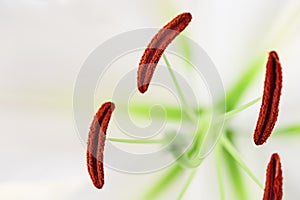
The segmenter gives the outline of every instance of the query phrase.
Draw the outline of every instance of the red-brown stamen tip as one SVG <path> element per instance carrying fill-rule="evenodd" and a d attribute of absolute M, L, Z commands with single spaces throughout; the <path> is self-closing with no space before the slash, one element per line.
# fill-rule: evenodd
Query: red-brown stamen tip
<path fill-rule="evenodd" d="M 90 127 L 90 130 L 88 135 L 87 150 L 87 165 L 89 174 L 95 187 L 99 189 L 103 188 L 104 182 L 104 177 L 103 156 L 104 148 L 106 137 L 106 131 L 113 111 L 116 106 L 111 102 L 106 102 L 101 106 L 96 114 Z"/>
<path fill-rule="evenodd" d="M 281 165 L 280 158 L 278 154 L 276 153 L 272 155 L 267 168 L 266 179 L 265 187 L 264 192 L 263 200 L 282 200 L 283 192 L 283 188 L 282 190 L 283 185 L 283 181 Z"/>
<path fill-rule="evenodd" d="M 145 50 L 140 61 L 137 76 L 137 85 L 138 89 L 141 93 L 145 93 L 148 88 L 156 67 L 162 55 L 169 44 L 174 40 L 176 36 L 186 28 L 192 19 L 192 15 L 189 13 L 183 13 L 178 15 L 162 28 L 158 32 L 152 39 Z"/>
<path fill-rule="evenodd" d="M 270 51 L 268 61 L 266 67 L 266 73 L 264 85 L 264 89 L 262 102 L 259 115 L 256 126 L 254 134 L 254 141 L 256 145 L 261 145 L 267 141 L 271 134 L 277 120 L 278 116 L 280 99 L 282 87 L 282 70 L 278 55 L 275 51 Z"/>

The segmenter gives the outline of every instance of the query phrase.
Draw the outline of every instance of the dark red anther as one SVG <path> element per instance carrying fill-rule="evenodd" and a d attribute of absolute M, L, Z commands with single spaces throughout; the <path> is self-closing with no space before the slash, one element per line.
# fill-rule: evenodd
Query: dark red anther
<path fill-rule="evenodd" d="M 89 173 L 93 183 L 96 188 L 100 189 L 103 187 L 104 183 L 104 177 L 103 156 L 104 148 L 106 137 L 106 131 L 113 111 L 115 107 L 113 103 L 109 102 L 102 104 L 95 116 L 91 125 L 88 137 L 87 148 L 87 163 L 88 171 Z"/>
<path fill-rule="evenodd" d="M 146 92 L 148 88 L 156 67 L 162 55 L 169 44 L 173 41 L 176 36 L 186 28 L 191 21 L 192 17 L 190 13 L 182 13 L 173 19 L 161 29 L 158 32 L 152 39 L 145 50 L 143 55 L 140 61 L 138 70 L 137 79 L 137 85 L 140 92 L 142 93 Z"/>
<path fill-rule="evenodd" d="M 275 51 L 271 51 L 269 55 L 268 61 L 266 67 L 266 73 L 264 85 L 264 89 L 262 103 L 254 135 L 254 141 L 256 145 L 261 145 L 266 142 L 271 134 L 276 122 L 278 117 L 279 107 L 282 85 L 282 70 L 278 55 Z"/>
<path fill-rule="evenodd" d="M 265 186 L 263 200 L 282 200 L 283 192 L 282 190 L 283 182 L 282 172 L 280 159 L 279 155 L 275 153 L 275 154 L 272 155 L 269 163 L 267 169 L 266 181 Z"/>

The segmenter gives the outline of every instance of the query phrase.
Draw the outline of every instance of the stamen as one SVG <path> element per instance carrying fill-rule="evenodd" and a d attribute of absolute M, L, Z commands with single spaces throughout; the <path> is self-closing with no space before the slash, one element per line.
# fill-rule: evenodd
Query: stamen
<path fill-rule="evenodd" d="M 109 102 L 106 102 L 101 106 L 96 114 L 90 127 L 90 128 L 87 145 L 87 163 L 88 171 L 92 180 L 93 183 L 96 188 L 100 189 L 103 187 L 104 183 L 104 175 L 103 158 L 103 154 L 106 137 L 106 132 L 109 122 L 112 113 L 115 107 L 113 103 Z"/>

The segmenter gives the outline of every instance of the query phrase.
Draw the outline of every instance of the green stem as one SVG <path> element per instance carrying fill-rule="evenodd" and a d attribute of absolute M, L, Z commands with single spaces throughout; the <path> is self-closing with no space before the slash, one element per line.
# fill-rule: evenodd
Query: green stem
<path fill-rule="evenodd" d="M 193 148 L 189 154 L 191 156 L 193 155 L 194 157 L 199 159 L 201 156 L 201 151 L 204 147 L 204 142 L 207 138 L 209 129 L 209 123 L 210 125 L 209 118 L 209 117 L 205 115 L 204 114 L 200 122 L 199 129 L 196 134 L 197 134 L 196 141 Z"/>
<path fill-rule="evenodd" d="M 128 139 L 112 138 L 107 138 L 106 140 L 113 142 L 124 143 L 139 144 L 161 144 L 165 141 L 164 140 L 160 139 L 152 139 L 142 140 Z"/>
<path fill-rule="evenodd" d="M 174 72 L 172 68 L 170 63 L 165 55 L 166 54 L 163 54 L 163 58 L 167 66 L 169 72 L 174 83 L 180 99 L 183 104 L 184 109 L 183 110 L 192 121 L 192 119 L 196 119 L 199 118 L 195 115 L 194 110 L 190 109 L 190 107 L 187 102 L 182 91 L 179 84 L 177 80 Z"/>
<path fill-rule="evenodd" d="M 184 185 L 184 186 L 181 191 L 177 199 L 177 200 L 181 200 L 186 192 L 188 188 L 195 176 L 197 171 L 197 169 L 196 169 L 192 170 L 192 171 Z"/>
<path fill-rule="evenodd" d="M 178 161 L 183 167 L 190 168 L 197 168 L 202 163 L 203 159 L 201 159 L 201 152 L 203 145 L 204 142 L 208 134 L 208 128 L 209 122 L 205 114 L 203 116 L 198 127 L 200 128 L 196 131 L 196 134 L 193 140 L 192 146 L 178 159 Z"/>
<path fill-rule="evenodd" d="M 256 177 L 247 166 L 241 158 L 238 152 L 228 139 L 226 137 L 222 137 L 220 142 L 223 146 L 230 154 L 240 166 L 248 175 L 261 189 L 264 189 L 264 187 Z"/>
<path fill-rule="evenodd" d="M 220 146 L 221 155 L 223 162 L 223 163 L 222 167 L 226 167 L 227 169 L 226 175 L 227 174 L 230 181 L 229 183 L 233 192 L 235 197 L 234 199 L 238 199 L 249 200 L 249 193 L 247 189 L 247 187 L 244 180 L 243 172 L 239 165 L 228 151 L 223 147 L 221 143 L 217 145 Z M 234 138 L 232 138 L 236 135 L 230 130 L 226 130 L 226 131 L 223 136 L 223 137 L 227 137 L 230 142 L 234 145 Z"/>
<path fill-rule="evenodd" d="M 171 67 L 170 63 L 165 55 L 166 54 L 163 54 L 163 58 L 167 66 L 168 70 L 175 85 L 177 91 L 182 102 L 183 102 L 184 106 L 187 106 L 188 105 L 186 100 L 181 89 L 179 84 L 173 71 Z"/>
<path fill-rule="evenodd" d="M 226 94 L 226 100 L 225 99 L 221 100 L 219 105 L 224 105 L 226 101 L 226 112 L 227 111 L 234 109 L 235 107 L 239 102 L 240 101 L 247 90 L 249 88 L 256 78 L 261 70 L 264 64 L 266 55 L 262 55 L 264 56 L 260 57 L 253 62 L 245 71 L 239 78 L 233 86 Z"/>
<path fill-rule="evenodd" d="M 261 100 L 261 97 L 259 97 L 246 104 L 241 106 L 241 107 L 238 108 L 227 112 L 225 114 L 225 120 L 227 120 L 237 114 L 246 109 L 255 104 Z"/>
<path fill-rule="evenodd" d="M 178 158 L 177 162 L 184 168 L 195 168 L 199 167 L 203 160 L 198 157 L 197 157 L 190 159 L 187 155 L 186 153 L 184 154 L 179 158 Z"/>
<path fill-rule="evenodd" d="M 201 142 L 203 138 L 203 134 L 205 130 L 204 128 L 206 124 L 205 123 L 204 119 L 206 118 L 204 117 L 203 117 L 198 126 L 199 128 L 196 132 L 194 139 L 193 137 L 193 142 L 191 147 L 189 148 L 187 152 L 187 156 L 191 158 L 192 157 L 196 157 L 200 151 Z"/>
<path fill-rule="evenodd" d="M 157 199 L 158 196 L 174 181 L 178 178 L 180 177 L 180 176 L 184 171 L 184 169 L 178 165 L 176 162 L 175 164 L 171 166 L 171 167 L 162 177 L 158 182 L 153 185 L 153 187 L 148 190 L 142 199 L 147 200 Z"/>

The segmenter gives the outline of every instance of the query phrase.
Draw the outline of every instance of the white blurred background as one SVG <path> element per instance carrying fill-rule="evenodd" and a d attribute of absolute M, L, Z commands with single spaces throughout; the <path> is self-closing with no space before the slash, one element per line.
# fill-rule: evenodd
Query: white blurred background
<path fill-rule="evenodd" d="M 151 185 L 161 172 L 144 175 L 126 175 L 106 168 L 106 184 L 104 190 L 98 191 L 92 185 L 85 166 L 85 149 L 77 134 L 73 118 L 72 103 L 73 88 L 78 73 L 84 61 L 97 46 L 113 36 L 123 32 L 146 27 L 159 27 L 184 10 L 193 13 L 193 20 L 188 29 L 188 35 L 205 49 L 216 65 L 223 80 L 225 89 L 229 88 L 236 78 L 255 57 L 274 49 L 278 51 L 284 69 L 284 88 L 282 97 L 280 117 L 277 126 L 300 122 L 300 112 L 299 75 L 300 63 L 298 59 L 300 51 L 300 2 L 296 0 L 262 0 L 240 1 L 235 0 L 211 1 L 197 0 L 183 1 L 159 0 L 149 1 L 133 0 L 129 1 L 77 0 L 0 0 L 0 153 L 0 199 L 18 200 L 25 199 L 131 199 Z M 298 189 L 300 182 L 299 137 L 277 137 L 262 148 L 256 148 L 248 138 L 252 137 L 241 137 L 239 141 L 241 152 L 246 162 L 256 175 L 264 182 L 265 168 L 271 154 L 276 151 L 281 155 L 284 173 L 284 199 L 300 199 L 300 193 Z M 204 162 L 186 194 L 185 199 L 219 199 L 218 188 L 213 156 L 209 156 Z M 238 124 L 237 128 L 242 134 L 251 136 L 257 116 L 259 104 L 234 118 L 233 124 Z M 247 102 L 259 96 L 262 91 L 263 71 L 257 84 L 242 101 Z M 179 183 L 162 198 L 165 199 L 175 199 L 183 183 Z M 262 191 L 249 179 L 249 184 L 254 199 L 261 199 Z"/>

